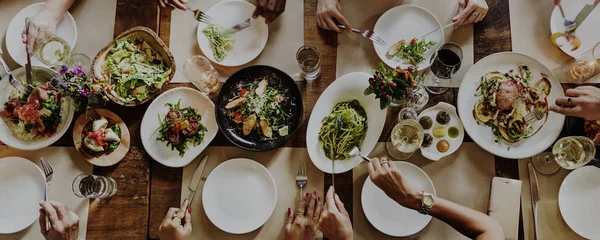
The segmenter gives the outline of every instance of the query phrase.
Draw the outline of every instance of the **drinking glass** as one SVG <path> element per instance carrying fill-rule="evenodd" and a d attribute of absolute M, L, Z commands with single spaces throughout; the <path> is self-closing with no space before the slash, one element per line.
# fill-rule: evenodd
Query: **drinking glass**
<path fill-rule="evenodd" d="M 99 176 L 86 173 L 82 173 L 75 178 L 72 184 L 72 189 L 75 195 L 81 198 L 99 199 L 108 198 L 114 196 L 117 190 L 117 184 L 115 180 L 109 177 Z"/>
<path fill-rule="evenodd" d="M 34 56 L 40 60 L 43 63 L 49 66 L 60 66 L 68 62 L 71 55 L 71 49 L 68 43 L 63 39 L 53 34 L 47 33 L 42 33 L 43 37 L 41 42 L 35 46 L 32 52 Z"/>
<path fill-rule="evenodd" d="M 562 66 L 554 70 L 554 71 L 558 78 L 564 82 L 579 84 L 583 83 L 588 80 L 597 75 L 600 74 L 600 41 L 591 49 L 585 53 L 580 57 L 576 59 L 571 60 Z"/>
<path fill-rule="evenodd" d="M 320 75 L 320 54 L 316 48 L 312 45 L 304 45 L 298 49 L 296 56 L 299 65 L 301 70 L 301 75 L 303 79 L 308 80 L 316 80 Z"/>
<path fill-rule="evenodd" d="M 204 56 L 196 55 L 197 56 L 192 56 L 186 59 L 183 66 L 183 71 L 184 75 L 187 79 L 203 93 L 209 96 L 209 98 L 213 98 L 217 96 L 222 84 L 218 78 L 218 73 L 213 67 L 208 59 Z"/>
<path fill-rule="evenodd" d="M 406 114 L 401 118 L 405 118 L 396 124 L 390 133 L 390 137 L 386 145 L 387 150 L 390 156 L 397 160 L 405 160 L 411 157 L 417 149 L 421 146 L 423 139 L 424 135 L 424 131 L 421 125 L 415 120 L 416 116 L 415 115 L 413 119 L 410 115 Z"/>
<path fill-rule="evenodd" d="M 558 140 L 553 146 L 552 153 L 542 153 L 537 155 L 532 158 L 532 164 L 536 170 L 543 174 L 549 175 L 557 172 L 561 167 L 570 170 L 578 168 L 587 164 L 594 158 L 596 151 L 593 141 L 586 137 L 580 136 L 573 136 L 569 137 L 565 137 Z"/>
<path fill-rule="evenodd" d="M 82 53 L 73 53 L 70 57 L 68 61 L 68 63 L 72 66 L 76 65 L 81 66 L 84 70 L 86 74 L 89 74 L 91 69 L 91 62 L 90 58 L 86 55 Z"/>
<path fill-rule="evenodd" d="M 433 57 L 432 56 L 430 67 L 426 74 L 424 82 L 425 87 L 429 93 L 436 94 L 441 94 L 447 91 L 451 85 L 453 75 L 460 69 L 463 54 L 462 50 L 456 43 L 443 43 L 436 51 Z"/>

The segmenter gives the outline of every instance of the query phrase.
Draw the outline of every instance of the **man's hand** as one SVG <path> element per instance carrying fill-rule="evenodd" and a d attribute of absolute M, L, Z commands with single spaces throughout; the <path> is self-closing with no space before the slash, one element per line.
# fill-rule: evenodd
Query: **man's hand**
<path fill-rule="evenodd" d="M 399 203 L 401 205 L 415 210 L 420 208 L 420 193 L 416 192 L 411 186 L 407 184 L 402 174 L 393 161 L 388 161 L 385 157 L 381 159 L 373 158 L 368 165 L 368 172 L 371 179 L 374 184 L 385 192 L 387 196 Z"/>
<path fill-rule="evenodd" d="M 257 6 L 252 16 L 254 18 L 258 18 L 256 17 L 261 16 L 265 18 L 265 24 L 269 24 L 277 18 L 280 14 L 284 12 L 286 3 L 286 0 L 257 0 Z"/>
<path fill-rule="evenodd" d="M 161 240 L 187 240 L 191 236 L 192 230 L 192 225 L 191 208 L 188 208 L 188 213 L 186 214 L 185 210 L 190 202 L 186 198 L 180 208 L 170 208 L 167 213 L 160 226 L 158 234 Z"/>
<path fill-rule="evenodd" d="M 341 6 L 338 0 L 319 0 L 317 10 L 317 22 L 318 26 L 324 29 L 329 30 L 335 31 L 339 33 L 345 31 L 337 26 L 338 23 L 342 25 L 346 28 L 346 31 L 351 31 L 351 26 L 345 18 L 341 13 Z"/>
<path fill-rule="evenodd" d="M 573 89 L 569 89 L 565 92 L 566 97 L 560 97 L 556 99 L 555 104 L 550 106 L 550 110 L 564 115 L 571 116 L 580 117 L 587 120 L 600 120 L 600 88 L 589 86 L 580 86 Z"/>
<path fill-rule="evenodd" d="M 39 221 L 41 233 L 48 240 L 75 240 L 78 238 L 79 228 L 79 218 L 75 213 L 71 211 L 62 203 L 53 201 L 45 202 L 43 201 L 39 203 L 41 207 Z M 47 230 L 46 225 L 48 219 L 51 226 Z"/>

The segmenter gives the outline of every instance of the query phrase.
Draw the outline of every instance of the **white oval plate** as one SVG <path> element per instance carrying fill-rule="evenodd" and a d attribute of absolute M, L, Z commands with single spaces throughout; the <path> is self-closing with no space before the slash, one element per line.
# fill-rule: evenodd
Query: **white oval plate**
<path fill-rule="evenodd" d="M 414 210 L 402 206 L 390 198 L 367 177 L 363 187 L 361 197 L 362 207 L 366 217 L 372 225 L 382 233 L 395 237 L 404 237 L 412 235 L 422 230 L 431 221 L 432 217 L 428 215 L 424 215 Z M 411 186 L 415 187 L 418 192 L 424 191 L 436 195 L 435 188 L 430 178 L 423 170 L 411 163 L 400 161 L 395 161 L 395 163 L 402 172 L 404 177 Z"/>
<path fill-rule="evenodd" d="M 199 46 L 205 56 L 218 65 L 231 67 L 244 65 L 257 57 L 264 49 L 269 35 L 268 26 L 264 21 L 258 19 L 252 21 L 251 26 L 236 33 L 234 47 L 229 51 L 224 59 L 220 62 L 216 61 L 208 39 L 201 31 L 208 25 L 200 22 L 197 29 L 197 37 Z M 222 25 L 225 29 L 231 27 L 252 16 L 255 6 L 249 2 L 237 0 L 227 0 L 214 5 L 205 13 L 215 19 L 215 23 Z"/>
<path fill-rule="evenodd" d="M 596 7 L 580 25 L 575 32 L 575 35 L 582 41 L 578 50 L 571 51 L 572 47 L 564 37 L 557 39 L 557 43 L 562 44 L 561 50 L 568 55 L 574 58 L 579 58 L 586 52 L 594 47 L 600 40 L 600 35 L 597 30 L 600 29 L 600 7 Z M 566 1 L 561 5 L 564 11 L 567 19 L 574 21 L 576 16 L 586 4 L 592 5 L 595 0 L 569 0 L 567 3 Z M 550 29 L 552 34 L 559 32 L 565 32 L 564 19 L 561 14 L 559 8 L 555 6 L 550 19 Z"/>
<path fill-rule="evenodd" d="M 11 147 L 22 150 L 38 150 L 49 146 L 57 141 L 66 133 L 69 128 L 74 116 L 75 107 L 73 106 L 73 102 L 69 97 L 65 100 L 70 102 L 62 114 L 62 122 L 59 126 L 55 134 L 47 138 L 30 141 L 26 141 L 15 137 L 4 120 L 0 119 L 0 141 Z M 3 108 L 9 97 L 14 93 L 19 93 L 16 89 L 9 84 L 8 78 L 7 74 L 0 82 L 0 108 Z M 24 66 L 18 69 L 13 71 L 14 76 L 20 79 L 25 73 Z M 38 71 L 35 69 L 41 67 L 33 67 L 33 72 Z"/>
<path fill-rule="evenodd" d="M 261 164 L 251 159 L 237 158 L 222 163 L 213 170 L 206 180 L 202 195 L 203 206 L 207 216 L 213 224 L 223 231 L 234 234 L 241 234 L 250 232 L 255 230 L 264 224 L 271 216 L 275 208 L 277 201 L 277 189 L 273 178 L 270 172 Z"/>
<path fill-rule="evenodd" d="M 473 112 L 474 104 L 481 98 L 474 96 L 479 85 L 481 77 L 489 72 L 496 71 L 506 73 L 511 69 L 518 70 L 518 64 L 524 64 L 529 66 L 533 75 L 533 84 L 542 78 L 541 73 L 545 73 L 547 75 L 552 87 L 549 95 L 547 99 L 549 104 L 553 104 L 558 97 L 565 96 L 561 85 L 554 74 L 544 65 L 538 61 L 528 56 L 522 54 L 510 52 L 503 52 L 490 55 L 479 61 L 469 69 L 462 81 L 460 86 L 457 100 L 458 110 L 463 126 L 468 126 L 465 130 L 474 141 L 481 147 L 492 154 L 505 158 L 512 159 L 524 159 L 535 155 L 545 150 L 552 145 L 559 135 L 564 125 L 565 116 L 550 111 L 546 122 L 539 131 L 535 135 L 531 137 L 512 144 L 505 141 L 501 143 L 497 143 L 490 127 L 483 125 L 479 125 L 473 116 Z M 543 121 L 538 121 L 535 126 L 536 130 Z"/>
<path fill-rule="evenodd" d="M 366 112 L 368 128 L 365 138 L 360 149 L 362 154 L 366 156 L 371 152 L 378 140 L 384 127 L 387 112 L 380 109 L 379 100 L 372 95 L 364 96 L 364 90 L 369 86 L 368 79 L 372 76 L 366 73 L 355 72 L 349 73 L 337 79 L 322 92 L 312 111 L 308 124 L 306 140 L 307 148 L 310 158 L 317 168 L 326 173 L 332 173 L 332 164 L 330 159 L 326 157 L 320 144 L 318 135 L 322 124 L 322 120 L 325 116 L 329 115 L 337 103 L 357 100 Z M 363 161 L 360 157 L 355 157 L 350 159 L 334 161 L 336 173 L 342 173 L 351 170 Z"/>
<path fill-rule="evenodd" d="M 214 138 L 218 130 L 214 113 L 214 104 L 207 96 L 194 89 L 186 87 L 179 87 L 167 91 L 159 96 L 149 105 L 147 110 L 143 117 L 140 129 L 143 146 L 151 157 L 158 162 L 166 166 L 173 167 L 181 167 L 185 166 L 195 159 L 209 144 Z M 202 117 L 200 123 L 207 128 L 203 142 L 195 147 L 189 143 L 186 151 L 183 157 L 179 157 L 179 152 L 168 147 L 165 142 L 157 141 L 158 133 L 156 130 L 160 127 L 159 116 L 162 120 L 170 108 L 164 104 L 169 103 L 176 104 L 181 98 L 181 108 L 192 106 Z"/>
<path fill-rule="evenodd" d="M 26 7 L 16 14 L 16 15 L 11 21 L 7 29 L 5 40 L 7 49 L 10 55 L 15 62 L 23 66 L 27 63 L 25 45 L 22 43 L 21 36 L 22 31 L 25 25 L 25 18 L 34 16 L 46 3 L 37 3 Z M 69 12 L 66 12 L 62 19 L 58 23 L 55 35 L 59 36 L 65 40 L 73 50 L 75 46 L 77 38 L 77 29 L 76 24 L 72 16 Z M 48 67 L 35 57 L 31 57 L 32 66 L 37 66 Z"/>
<path fill-rule="evenodd" d="M 424 130 L 424 133 L 428 133 L 433 137 L 433 141 L 431 146 L 427 147 L 420 147 L 422 155 L 427 158 L 431 160 L 437 161 L 443 157 L 450 155 L 456 151 L 462 143 L 464 138 L 464 128 L 456 111 L 455 107 L 445 102 L 441 102 L 436 105 L 425 110 L 419 114 L 417 121 L 422 117 L 427 116 L 431 117 L 433 123 L 431 128 L 427 130 Z M 449 123 L 445 125 L 439 124 L 436 120 L 437 113 L 443 111 L 447 111 L 451 115 L 451 119 Z M 446 140 L 450 146 L 447 152 L 442 153 L 437 150 L 436 144 L 441 140 Z M 443 138 L 438 138 L 433 136 L 433 129 L 441 126 L 446 128 L 446 134 Z M 459 135 L 455 138 L 450 138 L 447 133 L 447 132 L 450 127 L 456 127 L 459 131 Z"/>
<path fill-rule="evenodd" d="M 26 228 L 38 219 L 39 215 L 39 202 L 44 200 L 45 188 L 45 177 L 40 168 L 30 160 L 19 157 L 7 157 L 0 159 L 0 193 L 2 193 L 0 199 L 0 206 L 2 206 L 2 211 L 0 211 L 0 234 L 8 234 L 18 232 Z"/>
<path fill-rule="evenodd" d="M 421 7 L 413 5 L 400 5 L 386 11 L 377 21 L 374 28 L 374 32 L 378 34 L 387 44 L 387 46 L 383 46 L 373 43 L 376 52 L 379 57 L 388 67 L 395 68 L 400 65 L 404 70 L 411 64 L 404 64 L 402 60 L 395 58 L 388 59 L 386 56 L 388 49 L 397 42 L 403 39 L 409 41 L 414 38 L 418 38 L 429 32 L 441 27 L 439 20 L 429 11 Z M 425 52 L 424 60 L 417 66 L 417 70 L 423 70 L 431 64 L 429 60 L 436 50 L 444 41 L 443 29 L 431 34 L 424 39 L 427 41 L 436 41 L 436 44 Z"/>
<path fill-rule="evenodd" d="M 600 225 L 600 208 L 594 207 L 600 198 L 600 188 L 597 187 L 600 180 L 600 169 L 594 166 L 585 166 L 571 172 L 563 181 L 560 188 L 558 196 L 558 203 L 561 214 L 568 226 L 575 232 L 581 236 L 588 239 L 600 239 L 600 228 L 597 227 Z"/>

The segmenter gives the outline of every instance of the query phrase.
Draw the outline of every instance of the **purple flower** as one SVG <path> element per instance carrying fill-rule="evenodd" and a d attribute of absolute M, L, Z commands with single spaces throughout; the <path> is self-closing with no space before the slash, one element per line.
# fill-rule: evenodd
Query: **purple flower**
<path fill-rule="evenodd" d="M 58 73 L 59 76 L 65 76 L 68 70 L 69 69 L 64 67 L 67 65 L 63 65 L 63 66 L 59 72 Z"/>
<path fill-rule="evenodd" d="M 85 69 L 84 71 L 83 67 L 79 66 L 76 66 L 72 68 L 71 67 L 70 72 L 75 75 L 85 74 Z"/>
<path fill-rule="evenodd" d="M 63 89 L 66 89 L 68 85 L 68 83 L 64 81 L 60 81 L 59 83 L 59 87 Z"/>
<path fill-rule="evenodd" d="M 89 97 L 90 95 L 90 90 L 88 86 L 87 85 L 83 85 L 85 86 L 79 88 L 80 90 L 81 95 L 84 97 Z"/>

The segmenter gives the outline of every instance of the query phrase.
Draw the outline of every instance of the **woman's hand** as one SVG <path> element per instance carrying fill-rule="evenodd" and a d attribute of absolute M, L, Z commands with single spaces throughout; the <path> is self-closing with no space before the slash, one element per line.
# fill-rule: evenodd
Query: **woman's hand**
<path fill-rule="evenodd" d="M 454 27 L 455 29 L 463 25 L 466 25 L 472 23 L 476 23 L 482 20 L 487 14 L 489 8 L 485 0 L 459 0 L 459 5 L 458 14 L 451 20 L 455 23 Z"/>
<path fill-rule="evenodd" d="M 37 46 L 41 44 L 46 34 L 50 33 L 52 34 L 56 32 L 57 25 L 62 15 L 58 13 L 52 11 L 45 7 L 42 7 L 35 15 L 30 18 L 29 22 L 26 22 L 25 26 L 22 32 L 22 42 L 27 45 L 27 49 L 31 54 Z"/>
<path fill-rule="evenodd" d="M 311 194 L 307 193 L 298 201 L 298 208 L 294 216 L 292 209 L 288 208 L 288 215 L 287 222 L 285 226 L 285 240 L 294 240 L 315 239 L 317 228 L 322 208 L 321 198 L 317 196 L 316 191 Z M 305 211 L 307 200 L 308 202 L 308 207 Z"/>
<path fill-rule="evenodd" d="M 273 21 L 280 15 L 284 12 L 286 4 L 286 0 L 257 0 L 257 6 L 252 16 L 254 18 L 261 16 L 266 19 L 264 23 L 269 24 Z"/>
<path fill-rule="evenodd" d="M 569 89 L 565 92 L 566 97 L 560 97 L 556 99 L 555 105 L 550 105 L 550 110 L 562 114 L 569 116 L 581 117 L 587 120 L 600 120 L 600 88 L 592 86 L 580 86 L 573 89 Z"/>
<path fill-rule="evenodd" d="M 162 8 L 170 7 L 174 9 L 176 8 L 181 10 L 186 11 L 188 10 L 185 4 L 189 3 L 188 2 L 188 0 L 157 0 L 159 4 Z"/>
<path fill-rule="evenodd" d="M 420 196 L 421 194 L 415 191 L 410 185 L 406 184 L 401 172 L 397 167 L 393 161 L 389 162 L 385 157 L 381 159 L 373 158 L 368 165 L 368 173 L 373 183 L 385 192 L 387 196 L 399 203 L 399 204 L 408 208 L 417 209 L 421 206 Z"/>
<path fill-rule="evenodd" d="M 341 13 L 341 6 L 338 0 L 318 0 L 317 16 L 317 20 L 318 26 L 324 29 L 329 30 L 335 31 L 339 33 L 345 31 L 337 26 L 338 23 L 345 26 L 346 31 L 351 31 L 351 26 L 345 18 Z"/>
<path fill-rule="evenodd" d="M 323 235 L 333 240 L 345 240 L 353 238 L 353 233 L 352 224 L 349 218 L 349 214 L 344 207 L 344 204 L 340 200 L 336 193 L 334 197 L 333 188 L 334 187 L 330 187 L 327 193 L 325 205 L 320 218 L 318 226 L 319 230 L 323 233 Z"/>
<path fill-rule="evenodd" d="M 79 228 L 79 219 L 77 215 L 71 211 L 62 203 L 53 201 L 47 202 L 39 202 L 41 207 L 39 221 L 41 233 L 48 240 L 75 240 L 78 238 Z M 47 220 L 49 220 L 51 226 L 48 230 L 46 226 Z"/>
<path fill-rule="evenodd" d="M 188 240 L 192 232 L 192 225 L 191 208 L 188 208 L 188 213 L 186 214 L 185 210 L 189 203 L 187 199 L 182 204 L 181 208 L 170 208 L 167 213 L 160 226 L 158 234 L 161 240 Z"/>

